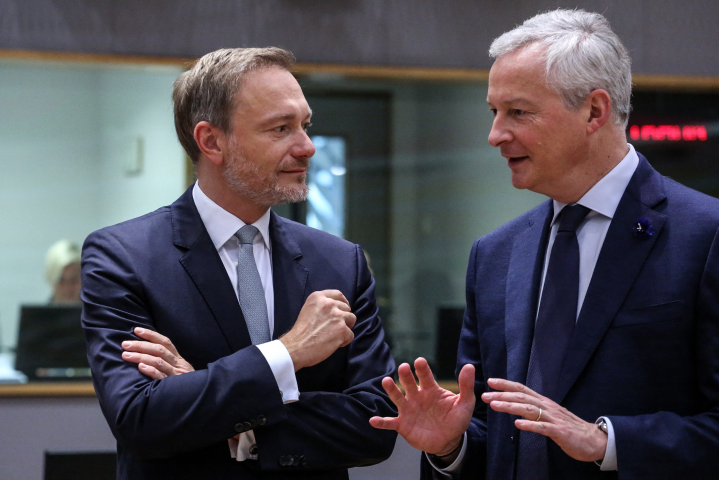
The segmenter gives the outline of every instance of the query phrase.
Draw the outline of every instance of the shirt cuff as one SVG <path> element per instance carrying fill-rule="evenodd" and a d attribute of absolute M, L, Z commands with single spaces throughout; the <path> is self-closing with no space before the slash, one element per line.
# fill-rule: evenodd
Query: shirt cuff
<path fill-rule="evenodd" d="M 279 339 L 259 345 L 256 345 L 268 363 L 271 369 L 281 394 L 283 403 L 292 403 L 298 401 L 300 395 L 295 374 L 293 362 L 289 353 L 283 343 Z"/>
<path fill-rule="evenodd" d="M 467 446 L 467 435 L 465 431 L 463 438 L 463 443 L 459 453 L 457 457 L 452 464 L 444 468 L 439 467 L 434 463 L 429 455 L 425 451 L 424 453 L 427 459 L 430 464 L 435 470 L 443 475 L 448 478 L 452 478 L 452 474 L 457 473 L 461 470 L 463 464 Z"/>
<path fill-rule="evenodd" d="M 606 422 L 608 429 L 608 435 L 607 446 L 604 458 L 601 463 L 600 468 L 601 471 L 614 471 L 618 470 L 617 463 L 616 442 L 613 427 L 611 421 L 608 417 L 599 417 Z"/>

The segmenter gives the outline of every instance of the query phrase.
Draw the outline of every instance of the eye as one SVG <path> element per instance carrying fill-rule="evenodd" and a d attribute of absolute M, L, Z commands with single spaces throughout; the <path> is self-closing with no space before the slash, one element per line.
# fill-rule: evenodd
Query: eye
<path fill-rule="evenodd" d="M 280 133 L 286 131 L 287 127 L 286 125 L 281 125 L 283 126 L 276 127 L 275 130 L 276 131 Z"/>
<path fill-rule="evenodd" d="M 513 109 L 512 114 L 516 116 L 520 116 L 525 113 L 523 110 L 515 109 Z"/>
<path fill-rule="evenodd" d="M 495 116 L 496 118 L 497 113 L 497 109 L 490 109 L 490 110 L 494 117 Z"/>
<path fill-rule="evenodd" d="M 306 123 L 304 125 L 303 123 L 303 128 L 306 132 L 311 126 L 312 128 L 312 123 Z"/>

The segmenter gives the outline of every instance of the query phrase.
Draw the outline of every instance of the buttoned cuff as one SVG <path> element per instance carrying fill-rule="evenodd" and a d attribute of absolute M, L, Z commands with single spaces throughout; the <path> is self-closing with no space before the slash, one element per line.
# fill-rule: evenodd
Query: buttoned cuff
<path fill-rule="evenodd" d="M 293 362 L 289 353 L 283 343 L 279 339 L 256 346 L 265 358 L 269 365 L 277 384 L 281 394 L 283 403 L 292 403 L 298 401 L 300 395 L 295 374 Z"/>
<path fill-rule="evenodd" d="M 600 471 L 617 471 L 617 463 L 616 442 L 613 428 L 610 418 L 602 416 L 596 421 L 602 419 L 606 422 L 608 429 L 608 435 L 607 446 L 604 458 L 600 464 Z"/>
<path fill-rule="evenodd" d="M 447 478 L 452 478 L 454 473 L 458 473 L 461 469 L 463 464 L 467 446 L 467 435 L 465 431 L 462 446 L 458 455 L 454 462 L 448 466 L 444 468 L 439 467 L 434 463 L 429 455 L 425 451 L 424 453 L 428 461 L 433 468 L 442 475 Z"/>

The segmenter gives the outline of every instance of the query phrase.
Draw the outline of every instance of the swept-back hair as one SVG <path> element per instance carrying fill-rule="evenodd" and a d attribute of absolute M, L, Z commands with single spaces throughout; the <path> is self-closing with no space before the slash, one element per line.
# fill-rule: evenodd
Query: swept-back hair
<path fill-rule="evenodd" d="M 545 81 L 547 86 L 558 94 L 567 108 L 577 108 L 594 89 L 607 90 L 612 103 L 612 117 L 615 123 L 626 127 L 631 109 L 631 61 L 626 49 L 603 15 L 582 10 L 558 9 L 534 16 L 512 30 L 495 39 L 489 48 L 489 56 L 496 59 L 505 54 L 533 45 L 540 45 L 546 60 Z"/>
<path fill-rule="evenodd" d="M 276 67 L 290 71 L 295 62 L 295 58 L 291 52 L 275 47 L 266 48 L 245 48 L 221 49 L 204 55 L 187 71 L 181 74 L 174 83 L 172 96 L 174 107 L 174 118 L 176 130 L 180 143 L 195 164 L 201 154 L 194 138 L 194 129 L 199 122 L 206 121 L 225 132 L 230 132 L 233 107 L 233 100 L 241 87 L 243 78 L 250 72 L 262 68 Z"/>

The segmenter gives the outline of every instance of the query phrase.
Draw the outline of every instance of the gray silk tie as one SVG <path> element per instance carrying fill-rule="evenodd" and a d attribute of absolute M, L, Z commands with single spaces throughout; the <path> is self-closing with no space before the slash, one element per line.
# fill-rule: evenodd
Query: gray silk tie
<path fill-rule="evenodd" d="M 264 291 L 253 253 L 253 242 L 258 232 L 257 228 L 252 225 L 244 225 L 234 236 L 240 240 L 237 271 L 239 301 L 253 345 L 265 343 L 271 341 L 267 307 Z"/>

